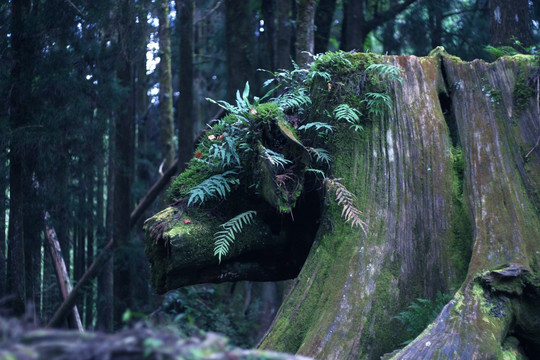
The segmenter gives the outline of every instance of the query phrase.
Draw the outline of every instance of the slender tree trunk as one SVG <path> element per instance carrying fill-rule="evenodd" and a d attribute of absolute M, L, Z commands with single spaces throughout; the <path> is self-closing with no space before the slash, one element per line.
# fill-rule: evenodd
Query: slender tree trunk
<path fill-rule="evenodd" d="M 24 214 L 23 210 L 24 206 L 23 168 L 25 160 L 24 153 L 24 127 L 30 123 L 29 107 L 23 102 L 32 93 L 29 87 L 32 71 L 32 42 L 27 23 L 30 10 L 30 2 L 25 0 L 14 0 L 11 4 L 11 26 L 13 57 L 13 66 L 11 70 L 11 81 L 13 85 L 10 100 L 10 127 L 12 135 L 9 157 L 10 161 L 9 168 L 9 175 L 10 197 L 9 206 L 10 212 L 8 230 L 8 293 L 12 296 L 11 309 L 15 315 L 20 315 L 25 312 L 26 277 L 24 233 L 23 218 Z"/>
<path fill-rule="evenodd" d="M 160 83 L 159 102 L 161 122 L 161 152 L 163 169 L 167 169 L 171 165 L 175 158 L 174 129 L 173 104 L 172 78 L 171 65 L 171 48 L 170 35 L 169 12 L 169 0 L 160 0 L 157 6 L 158 10 L 159 26 L 158 31 L 160 55 L 159 71 Z"/>
<path fill-rule="evenodd" d="M 276 38 L 276 28 L 275 24 L 276 20 L 275 15 L 275 8 L 276 4 L 274 0 L 262 0 L 261 6 L 262 18 L 264 22 L 262 26 L 264 31 L 259 33 L 259 67 L 272 71 L 276 69 L 275 66 Z"/>
<path fill-rule="evenodd" d="M 491 26 L 491 46 L 498 46 L 504 45 L 509 46 L 513 45 L 515 40 L 519 40 L 524 46 L 529 46 L 531 39 L 529 9 L 529 0 L 523 0 L 507 1 L 503 0 L 490 0 Z"/>
<path fill-rule="evenodd" d="M 364 15 L 364 0 L 345 0 L 343 7 L 343 17 L 341 38 L 340 49 L 346 51 L 350 51 L 354 50 L 362 52 L 365 39 L 367 34 L 363 27 L 365 22 Z"/>
<path fill-rule="evenodd" d="M 291 68 L 291 58 L 292 54 L 291 49 L 292 30 L 291 19 L 292 5 L 291 0 L 282 0 L 276 2 L 276 21 L 277 25 L 276 36 L 277 35 L 275 55 L 276 58 L 274 62 L 277 69 L 286 69 Z"/>
<path fill-rule="evenodd" d="M 186 162 L 193 156 L 193 132 L 195 119 L 193 105 L 193 18 L 195 2 L 192 0 L 182 0 L 177 2 L 178 24 L 180 43 L 180 75 L 179 90 L 180 94 L 177 107 L 178 141 L 178 148 L 179 170 L 183 169 Z"/>
<path fill-rule="evenodd" d="M 235 97 L 236 91 L 244 88 L 246 81 L 250 81 L 251 89 L 257 89 L 246 69 L 253 69 L 253 37 L 254 29 L 252 26 L 252 18 L 249 2 L 225 0 L 226 10 L 226 34 L 227 64 L 227 98 L 232 101 Z"/>
<path fill-rule="evenodd" d="M 101 235 L 98 244 L 102 249 L 107 242 L 107 239 L 113 236 L 112 228 L 113 226 L 113 207 L 114 185 L 115 161 L 115 141 L 114 128 L 111 123 L 109 127 L 109 135 L 107 167 L 108 171 L 107 176 L 102 178 L 103 182 L 101 196 L 102 206 L 101 221 Z M 103 269 L 99 274 L 98 281 L 97 324 L 96 329 L 107 332 L 112 332 L 114 327 L 114 279 L 113 275 L 114 269 L 114 257 L 110 257 L 104 264 Z M 107 200 L 105 204 L 103 201 L 105 196 Z M 104 186 L 106 184 L 106 194 Z"/>
<path fill-rule="evenodd" d="M 3 298 L 6 294 L 6 287 L 7 273 L 6 268 L 7 264 L 6 241 L 6 211 L 7 199 L 6 195 L 7 189 L 9 168 L 7 165 L 7 149 L 2 147 L 0 150 L 0 167 L 1 171 L 0 178 L 0 298 Z"/>
<path fill-rule="evenodd" d="M 315 10 L 316 0 L 298 0 L 297 18 L 296 25 L 297 23 L 296 34 L 296 61 L 301 67 L 305 67 L 311 59 L 310 53 L 312 54 L 314 50 L 314 43 L 315 39 L 314 26 Z"/>
<path fill-rule="evenodd" d="M 320 0 L 317 5 L 314 22 L 316 27 L 314 43 L 314 53 L 325 53 L 328 49 L 331 28 L 333 23 L 336 3 L 336 0 Z"/>

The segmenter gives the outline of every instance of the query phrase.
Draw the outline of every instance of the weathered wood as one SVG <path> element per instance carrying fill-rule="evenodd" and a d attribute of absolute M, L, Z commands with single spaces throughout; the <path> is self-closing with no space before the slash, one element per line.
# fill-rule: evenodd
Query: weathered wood
<path fill-rule="evenodd" d="M 50 222 L 50 214 L 45 210 L 44 216 L 46 231 L 46 236 L 48 240 L 54 265 L 55 265 L 56 273 L 61 291 L 63 297 L 65 301 L 73 291 L 61 250 L 59 242 L 55 231 Z M 80 332 L 84 332 L 77 306 L 73 304 L 68 310 L 72 309 L 77 327 Z"/>

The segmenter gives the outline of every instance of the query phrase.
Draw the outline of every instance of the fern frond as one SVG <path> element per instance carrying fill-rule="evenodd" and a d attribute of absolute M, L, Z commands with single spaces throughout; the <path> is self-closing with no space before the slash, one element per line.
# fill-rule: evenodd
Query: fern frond
<path fill-rule="evenodd" d="M 332 159 L 328 151 L 322 148 L 317 148 L 307 147 L 308 151 L 309 151 L 314 154 L 316 158 L 316 162 L 323 163 L 325 163 L 329 166 Z"/>
<path fill-rule="evenodd" d="M 366 71 L 372 71 L 376 72 L 378 76 L 381 80 L 390 81 L 395 80 L 401 82 L 403 81 L 401 74 L 404 70 L 395 65 L 387 64 L 372 64 L 366 68 Z"/>
<path fill-rule="evenodd" d="M 244 225 L 252 224 L 254 218 L 256 215 L 256 211 L 250 210 L 238 215 L 219 226 L 224 229 L 219 231 L 214 234 L 214 255 L 218 257 L 219 263 L 221 262 L 221 258 L 227 254 L 229 250 L 231 245 L 234 241 L 237 233 L 241 232 Z"/>
<path fill-rule="evenodd" d="M 307 89 L 301 88 L 295 91 L 286 93 L 282 95 L 276 99 L 274 99 L 282 110 L 297 110 L 302 109 L 307 105 L 311 104 L 311 98 L 307 95 Z"/>
<path fill-rule="evenodd" d="M 201 204 L 211 198 L 225 198 L 227 194 L 231 191 L 230 184 L 235 184 L 239 183 L 237 176 L 237 172 L 234 170 L 230 170 L 220 174 L 214 175 L 195 186 L 189 191 L 189 195 L 190 195 L 187 206 Z"/>
<path fill-rule="evenodd" d="M 361 211 L 354 206 L 354 201 L 355 195 L 346 189 L 344 185 L 339 182 L 340 179 L 325 178 L 325 184 L 328 190 L 334 193 L 336 200 L 339 205 L 343 207 L 341 215 L 345 220 L 345 222 L 350 222 L 352 227 L 356 227 L 361 228 L 366 235 L 366 229 L 367 225 L 361 218 L 362 214 Z"/>
<path fill-rule="evenodd" d="M 234 136 L 224 133 L 223 142 L 221 143 L 215 143 L 210 147 L 209 152 L 209 158 L 214 159 L 218 161 L 218 166 L 221 168 L 240 165 L 240 159 L 238 154 L 236 150 L 236 143 L 238 139 Z"/>
<path fill-rule="evenodd" d="M 387 108 L 390 112 L 392 109 L 392 101 L 389 95 L 384 93 L 380 93 L 368 92 L 365 97 L 365 99 L 361 101 L 365 103 L 369 114 L 379 117 L 384 115 Z"/>
<path fill-rule="evenodd" d="M 305 131 L 309 130 L 309 129 L 314 127 L 316 131 L 318 131 L 322 129 L 325 133 L 332 132 L 333 132 L 334 128 L 333 126 L 327 123 L 321 122 L 312 122 L 298 127 L 298 130 Z"/>
<path fill-rule="evenodd" d="M 344 120 L 351 124 L 358 124 L 359 120 L 360 120 L 361 112 L 357 109 L 351 107 L 347 104 L 340 104 L 334 109 L 333 113 L 334 117 L 338 120 Z"/>
<path fill-rule="evenodd" d="M 283 167 L 284 168 L 286 164 L 292 163 L 292 161 L 287 159 L 281 154 L 269 149 L 264 149 L 265 152 L 264 157 L 268 159 L 273 166 Z"/>
<path fill-rule="evenodd" d="M 312 172 L 322 176 L 323 179 L 326 179 L 326 175 L 325 172 L 319 169 L 312 168 L 308 168 L 307 167 L 306 172 Z"/>

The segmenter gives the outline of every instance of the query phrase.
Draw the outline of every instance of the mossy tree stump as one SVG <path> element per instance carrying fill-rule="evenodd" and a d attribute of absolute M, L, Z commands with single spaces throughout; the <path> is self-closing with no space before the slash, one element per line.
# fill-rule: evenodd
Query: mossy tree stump
<path fill-rule="evenodd" d="M 376 359 L 384 354 L 395 359 L 456 359 L 517 357 L 540 352 L 540 191 L 540 147 L 534 147 L 540 135 L 540 119 L 537 88 L 539 60 L 526 56 L 504 57 L 490 64 L 480 61 L 464 62 L 437 49 L 429 57 L 347 54 L 351 63 L 368 63 L 374 59 L 403 68 L 402 81 L 389 81 L 389 92 L 393 98 L 392 110 L 365 123 L 363 132 L 353 132 L 347 124 L 338 124 L 326 143 L 333 157 L 332 172 L 357 197 L 356 206 L 362 211 L 368 230 L 355 229 L 343 221 L 340 207 L 328 196 L 319 212 L 295 209 L 295 215 L 305 213 L 318 219 L 309 222 L 305 217 L 303 227 L 277 229 L 272 216 L 260 219 L 270 228 L 267 242 L 260 236 L 247 241 L 243 260 L 249 259 L 249 246 L 271 247 L 278 243 L 287 244 L 307 226 L 318 226 L 307 258 L 271 328 L 261 342 L 260 348 L 302 354 L 322 359 Z M 406 338 L 402 324 L 394 318 L 416 298 L 434 299 L 438 291 L 455 295 L 435 321 L 406 348 L 397 349 Z M 363 78 L 356 73 L 336 69 L 327 87 L 312 88 L 309 121 L 324 121 L 324 114 L 336 107 L 336 93 L 353 104 Z M 170 254 L 163 253 L 161 258 L 154 256 L 151 261 L 164 261 L 167 267 L 174 262 Z M 150 248 L 157 242 L 150 228 L 148 241 Z M 212 278 L 203 276 L 202 281 L 221 281 L 219 272 Z M 273 261 L 279 265 L 283 252 L 277 252 Z M 261 280 L 246 270 L 244 278 Z M 169 279 L 162 292 L 177 284 Z"/>

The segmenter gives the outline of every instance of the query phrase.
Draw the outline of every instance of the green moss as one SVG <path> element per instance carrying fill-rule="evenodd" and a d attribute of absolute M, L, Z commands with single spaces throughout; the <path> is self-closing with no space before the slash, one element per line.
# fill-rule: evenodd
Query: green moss
<path fill-rule="evenodd" d="M 518 118 L 522 111 L 524 111 L 530 104 L 531 100 L 535 94 L 535 89 L 529 84 L 522 70 L 519 75 L 514 86 L 513 93 L 512 93 L 515 110 L 515 117 Z"/>

